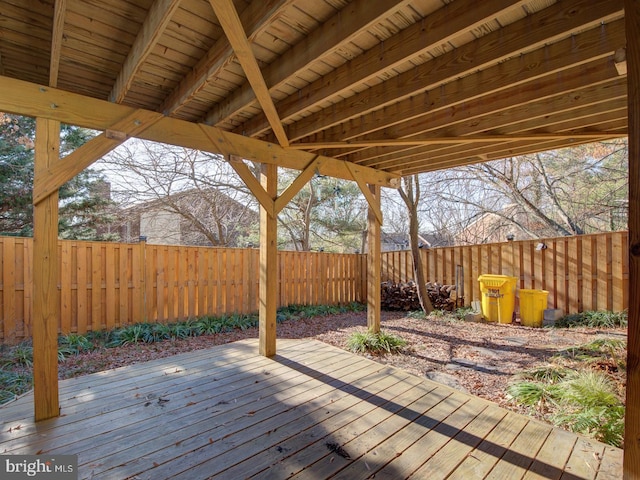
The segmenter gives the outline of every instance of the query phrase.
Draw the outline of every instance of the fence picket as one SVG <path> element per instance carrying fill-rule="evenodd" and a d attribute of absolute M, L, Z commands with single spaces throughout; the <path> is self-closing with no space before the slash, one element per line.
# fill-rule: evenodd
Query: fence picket
<path fill-rule="evenodd" d="M 61 240 L 59 245 L 60 271 L 59 332 L 64 333 L 80 333 L 145 321 L 171 322 L 197 316 L 256 312 L 258 307 L 259 253 L 257 249 L 235 249 L 133 244 L 117 244 Z M 481 299 L 477 277 L 485 273 L 513 275 L 519 278 L 518 288 L 550 289 L 549 306 L 557 306 L 569 313 L 587 310 L 624 310 L 628 304 L 628 232 L 613 233 L 482 245 L 421 249 L 421 264 L 429 282 L 454 283 L 457 264 L 464 267 L 464 305 Z M 334 254 L 318 252 L 280 252 L 280 306 L 296 303 L 331 304 L 366 301 L 366 254 Z M 0 237 L 0 341 L 13 342 L 29 336 L 31 331 L 32 238 Z M 410 281 L 414 277 L 410 250 L 382 253 L 383 281 Z M 538 243 L 547 244 L 547 250 L 535 250 Z"/>

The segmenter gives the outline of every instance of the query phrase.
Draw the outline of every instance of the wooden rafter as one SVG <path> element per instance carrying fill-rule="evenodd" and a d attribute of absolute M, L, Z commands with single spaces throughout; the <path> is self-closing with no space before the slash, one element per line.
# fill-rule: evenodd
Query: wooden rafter
<path fill-rule="evenodd" d="M 67 0 L 55 0 L 54 13 L 51 47 L 49 74 L 49 85 L 53 87 L 57 86 L 59 68 L 63 39 L 64 25 L 66 12 Z"/>
<path fill-rule="evenodd" d="M 306 36 L 303 42 L 297 44 L 283 55 L 278 61 L 265 67 L 262 72 L 269 89 L 277 89 L 289 78 L 295 75 L 309 64 L 321 60 L 336 48 L 352 40 L 376 22 L 405 5 L 410 0 L 377 0 L 373 3 L 369 0 L 358 0 L 347 6 L 347 11 L 339 11 L 322 25 Z M 210 110 L 205 119 L 206 124 L 215 124 L 224 121 L 253 102 L 255 97 L 250 85 L 246 83 L 232 95 L 229 101 L 216 105 Z M 335 29 L 335 25 L 340 25 L 339 29 Z"/>
<path fill-rule="evenodd" d="M 435 47 L 446 43 L 459 34 L 460 29 L 472 29 L 486 22 L 505 10 L 519 8 L 525 1 L 491 0 L 478 3 L 470 10 L 466 4 L 455 2 L 437 10 L 423 21 L 412 25 L 385 42 L 383 52 L 377 47 L 369 50 L 352 61 L 345 64 L 300 90 L 300 96 L 278 103 L 278 109 L 284 122 L 306 109 L 315 109 L 328 98 L 337 97 L 348 92 L 356 84 L 373 80 L 384 71 L 393 68 L 407 59 L 417 57 Z M 240 126 L 236 131 L 244 131 L 248 135 L 262 134 L 268 126 L 264 117 L 259 116 Z"/>
<path fill-rule="evenodd" d="M 133 114 L 138 109 L 5 77 L 0 77 L 0 111 L 30 116 L 54 119 L 65 123 L 103 131 L 110 128 L 119 121 Z M 167 143 L 226 156 L 235 155 L 249 160 L 278 165 L 287 168 L 302 170 L 315 158 L 315 154 L 283 148 L 274 144 L 224 131 L 218 128 L 167 117 L 163 117 L 148 128 L 136 135 L 138 138 Z M 351 175 L 344 162 L 325 156 L 319 156 L 322 161 L 319 168 L 321 174 L 351 180 Z M 395 188 L 398 183 L 398 175 L 371 169 L 364 169 L 369 183 Z"/>
<path fill-rule="evenodd" d="M 504 110 L 498 118 L 485 118 L 481 121 L 475 121 L 473 116 L 467 121 L 461 122 L 450 129 L 439 125 L 443 115 L 434 115 L 435 129 L 430 129 L 434 134 L 444 129 L 462 136 L 476 133 L 490 127 L 497 127 L 506 134 L 517 133 L 540 123 L 540 117 L 544 116 L 544 122 L 548 122 L 550 128 L 569 131 L 584 123 L 584 115 L 589 111 L 589 117 L 593 119 L 593 124 L 597 126 L 599 119 L 607 119 L 608 112 L 620 110 L 621 106 L 625 99 L 626 86 L 623 78 L 613 86 L 606 88 L 594 87 L 582 90 L 575 90 L 551 97 L 536 105 L 525 104 Z M 424 147 L 407 147 L 404 151 L 388 149 L 388 153 L 382 151 L 383 147 L 377 147 L 368 151 L 364 150 L 349 156 L 351 160 L 369 167 L 392 169 L 401 164 L 406 168 L 413 163 L 417 165 L 426 158 L 434 159 L 449 155 L 458 158 L 469 147 L 457 145 L 431 149 Z M 474 147 L 475 150 L 494 151 L 504 151 L 504 142 L 496 145 L 479 145 Z M 548 105 L 555 105 L 557 113 L 548 116 Z M 624 112 L 617 112 L 612 118 L 624 118 Z M 621 129 L 620 136 L 624 136 L 624 129 Z M 504 156 L 512 156 L 507 150 Z M 493 122 L 488 126 L 484 120 Z"/>
<path fill-rule="evenodd" d="M 181 81 L 171 94 L 163 101 L 160 110 L 168 115 L 174 114 L 187 105 L 194 97 L 200 91 L 229 63 L 233 54 L 233 50 L 226 38 L 222 36 L 209 50 Z M 279 12 L 279 10 L 287 6 L 293 0 L 265 0 L 258 2 L 251 2 L 240 14 L 241 21 L 249 40 L 260 34 Z"/>
<path fill-rule="evenodd" d="M 624 84 L 624 78 L 620 79 L 612 63 L 593 62 L 589 64 L 578 66 L 564 73 L 562 77 L 548 76 L 516 87 L 477 98 L 464 104 L 464 109 L 454 110 L 452 115 L 451 105 L 434 100 L 433 108 L 426 113 L 416 106 L 410 107 L 405 111 L 408 121 L 363 136 L 360 140 L 374 140 L 378 138 L 408 138 L 420 135 L 435 135 L 440 128 L 454 136 L 470 134 L 468 124 L 476 131 L 480 130 L 474 118 L 484 122 L 482 126 L 484 130 L 500 128 L 500 122 L 515 122 L 508 113 L 521 107 L 522 114 L 531 118 L 535 116 L 533 112 L 539 110 L 542 115 L 548 115 L 550 111 L 561 111 L 570 107 L 575 108 L 588 103 L 587 97 L 574 94 L 582 89 L 585 84 L 590 85 L 589 91 L 609 93 L 608 91 L 597 86 Z M 350 160 L 358 164 L 367 158 L 384 154 L 383 150 L 376 152 L 364 152 L 348 156 Z M 376 118 L 383 122 L 382 115 L 377 115 L 355 127 L 353 132 L 372 129 Z M 538 119 L 538 125 L 544 127 L 544 119 Z"/>
<path fill-rule="evenodd" d="M 595 139 L 612 138 L 618 138 L 625 135 L 618 132 L 613 133 L 601 132 L 594 132 L 592 133 L 574 133 L 533 134 L 489 135 L 478 135 L 454 137 L 415 138 L 382 140 L 369 140 L 363 141 L 353 140 L 342 142 L 308 143 L 301 143 L 291 144 L 289 148 L 304 150 L 329 149 L 334 149 L 354 147 L 367 147 L 388 146 L 392 147 L 403 146 L 413 146 L 447 144 L 459 145 L 457 144 L 483 143 L 508 142 L 522 140 L 571 140 L 578 139 L 588 141 Z"/>
<path fill-rule="evenodd" d="M 171 18 L 179 6 L 181 0 L 155 0 L 126 59 L 110 94 L 109 99 L 115 102 L 122 102 L 130 89 L 135 76 L 148 56 L 158 43 Z"/>
<path fill-rule="evenodd" d="M 340 102 L 328 119 L 320 112 L 307 117 L 290 128 L 291 141 L 306 137 L 323 129 L 322 137 L 328 140 L 337 138 L 348 139 L 390 126 L 399 121 L 406 121 L 416 116 L 442 108 L 449 108 L 485 95 L 512 90 L 523 84 L 566 71 L 592 61 L 610 56 L 624 41 L 623 21 L 615 21 L 601 28 L 574 35 L 551 46 L 543 45 L 548 34 L 568 34 L 594 21 L 597 15 L 571 16 L 546 28 L 533 28 L 529 36 L 523 37 L 521 30 L 531 23 L 523 21 L 506 28 L 508 39 L 496 44 L 496 34 L 483 37 L 469 44 L 476 49 L 466 46 L 459 51 L 455 50 L 402 75 L 397 80 L 403 88 L 390 94 L 388 87 L 381 84 Z M 367 115 L 371 117 L 371 121 L 359 122 L 365 126 L 353 131 L 346 130 L 342 127 L 327 129 L 330 125 Z M 521 56 L 505 60 L 522 46 L 524 38 L 531 41 L 532 34 L 540 48 Z M 499 61 L 504 62 L 479 73 L 477 67 Z M 607 2 L 603 7 L 615 14 L 620 10 L 615 8 L 615 2 Z M 548 19 L 548 15 L 526 21 L 536 21 L 543 26 Z M 444 91 L 441 86 L 452 81 Z"/>
<path fill-rule="evenodd" d="M 252 51 L 251 46 L 243 29 L 241 21 L 231 0 L 210 0 L 211 5 L 237 57 L 271 127 L 280 145 L 284 147 L 288 146 L 289 142 L 275 106 L 261 72 L 257 61 Z"/>

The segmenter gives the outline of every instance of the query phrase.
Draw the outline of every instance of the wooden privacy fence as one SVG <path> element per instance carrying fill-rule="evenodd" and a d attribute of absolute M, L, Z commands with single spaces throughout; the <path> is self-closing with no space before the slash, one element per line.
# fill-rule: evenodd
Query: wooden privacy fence
<path fill-rule="evenodd" d="M 259 251 L 255 249 L 238 249 L 96 242 L 66 241 L 59 241 L 60 279 L 59 331 L 64 334 L 103 330 L 144 321 L 172 322 L 200 316 L 230 313 L 249 313 L 258 311 Z M 336 304 L 365 301 L 366 295 L 366 255 L 361 255 L 279 251 L 279 305 L 302 304 Z M 31 336 L 32 256 L 33 240 L 29 238 L 0 237 L 0 341 L 11 342 Z"/>
<path fill-rule="evenodd" d="M 457 271 L 465 305 L 470 305 L 472 301 L 481 299 L 478 277 L 482 274 L 497 274 L 518 277 L 517 288 L 549 290 L 548 307 L 560 309 L 566 314 L 592 310 L 606 310 L 621 311 L 628 308 L 628 235 L 626 231 L 600 234 L 466 246 L 423 249 L 421 258 L 427 281 L 456 285 Z M 382 281 L 405 282 L 413 279 L 413 263 L 410 251 L 383 252 L 382 259 Z"/>

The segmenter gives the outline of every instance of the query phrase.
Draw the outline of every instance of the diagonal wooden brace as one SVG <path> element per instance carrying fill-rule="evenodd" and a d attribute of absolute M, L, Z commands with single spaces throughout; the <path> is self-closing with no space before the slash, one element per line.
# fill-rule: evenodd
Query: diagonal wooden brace
<path fill-rule="evenodd" d="M 256 198 L 262 207 L 268 214 L 271 218 L 276 218 L 277 214 L 275 210 L 275 202 L 256 178 L 241 158 L 230 154 L 229 159 L 229 163 Z"/>
<path fill-rule="evenodd" d="M 383 217 L 379 202 L 375 198 L 370 190 L 366 181 L 356 165 L 350 162 L 345 161 L 345 165 L 358 185 L 376 218 L 381 226 L 383 222 Z"/>
<path fill-rule="evenodd" d="M 146 110 L 136 110 L 104 132 L 83 145 L 64 158 L 60 159 L 40 174 L 35 182 L 33 192 L 33 204 L 38 204 L 83 170 L 124 142 L 127 138 L 135 136 L 163 118 L 163 114 Z"/>

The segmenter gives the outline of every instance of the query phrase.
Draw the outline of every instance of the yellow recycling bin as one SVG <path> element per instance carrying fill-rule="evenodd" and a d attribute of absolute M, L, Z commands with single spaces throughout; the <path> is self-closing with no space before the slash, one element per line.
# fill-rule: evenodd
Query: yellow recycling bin
<path fill-rule="evenodd" d="M 544 312 L 547 307 L 547 301 L 549 292 L 544 290 L 525 289 L 521 289 L 519 295 L 520 321 L 522 325 L 532 327 L 542 327 L 544 319 Z"/>
<path fill-rule="evenodd" d="M 483 274 L 478 277 L 482 298 L 481 302 L 482 314 L 489 322 L 497 322 L 507 324 L 512 322 L 515 305 L 515 293 L 517 278 L 508 276 L 501 275 Z"/>

